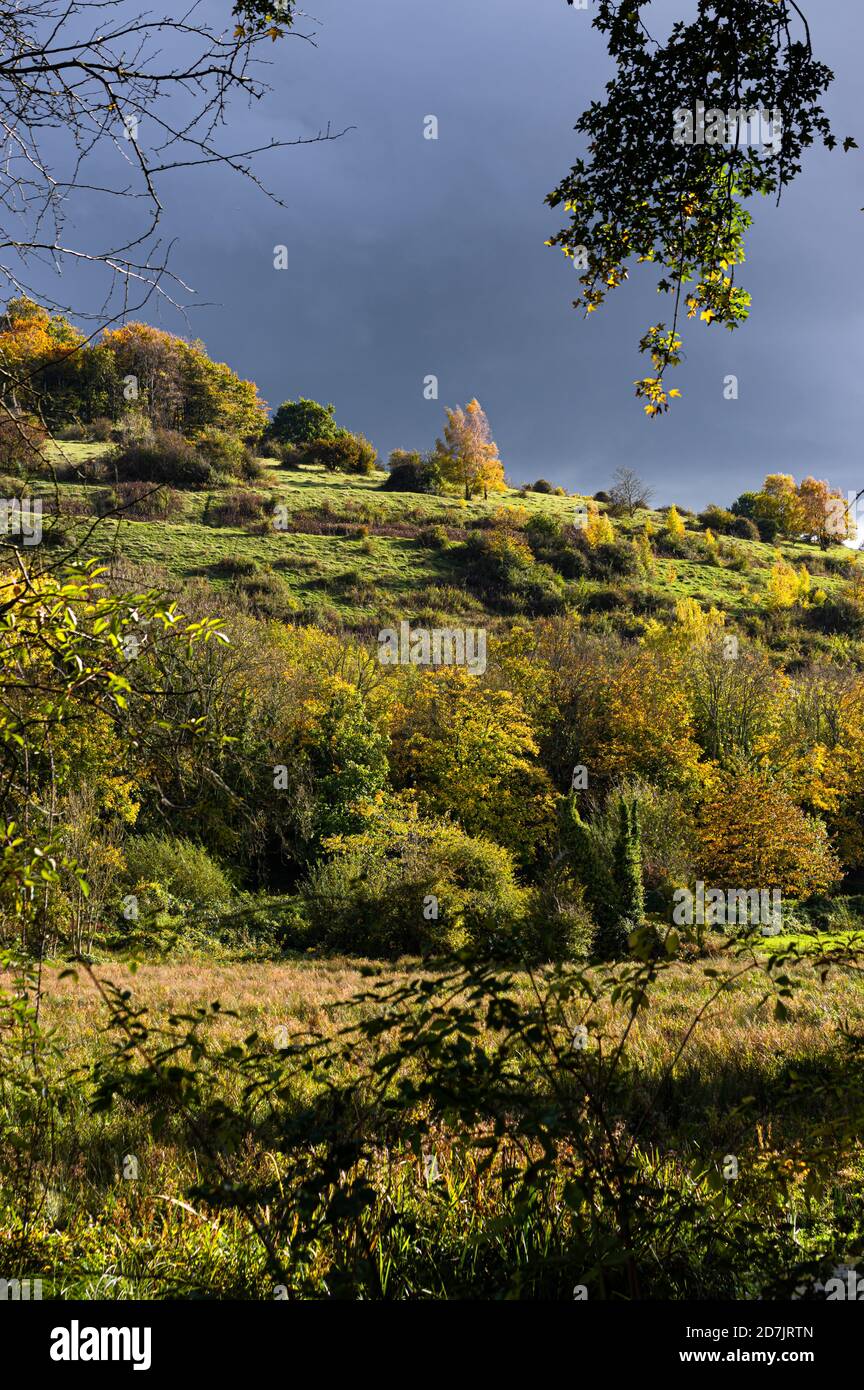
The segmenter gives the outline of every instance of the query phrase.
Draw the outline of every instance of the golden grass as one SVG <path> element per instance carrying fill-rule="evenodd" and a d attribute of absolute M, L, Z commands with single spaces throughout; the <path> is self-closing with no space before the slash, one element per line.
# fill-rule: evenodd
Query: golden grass
<path fill-rule="evenodd" d="M 196 962 L 142 964 L 135 970 L 120 962 L 92 967 L 95 977 L 131 991 L 136 1005 L 148 1008 L 155 1017 L 184 1012 L 216 1001 L 239 1017 L 226 1019 L 225 1027 L 238 1034 L 285 1025 L 291 1030 L 335 1028 L 331 1008 L 373 985 L 368 964 L 348 958 L 280 962 Z M 864 980 L 857 972 L 836 967 L 823 985 L 816 968 L 803 962 L 790 971 L 798 983 L 787 1022 L 774 1018 L 772 1002 L 762 1003 L 766 977 L 756 971 L 730 984 L 697 1027 L 686 1055 L 744 1066 L 768 1065 L 782 1054 L 816 1055 L 833 1047 L 843 1020 L 861 1018 L 864 1008 Z M 660 977 L 651 997 L 651 1007 L 640 1016 L 631 1035 L 631 1057 L 652 1071 L 673 1055 L 695 1015 L 717 987 L 717 981 L 706 978 L 703 962 L 677 964 Z M 43 1020 L 74 1047 L 92 1039 L 105 1011 L 93 979 L 80 967 L 76 977 L 61 978 L 62 967 L 46 967 L 43 976 Z M 621 1009 L 602 1006 L 593 1017 L 613 1034 L 625 1019 Z M 373 967 L 377 977 L 389 980 L 407 976 L 417 968 L 413 962 Z M 706 963 L 731 978 L 739 968 L 732 960 L 712 959 Z M 527 997 L 530 987 L 527 977 L 520 983 Z"/>

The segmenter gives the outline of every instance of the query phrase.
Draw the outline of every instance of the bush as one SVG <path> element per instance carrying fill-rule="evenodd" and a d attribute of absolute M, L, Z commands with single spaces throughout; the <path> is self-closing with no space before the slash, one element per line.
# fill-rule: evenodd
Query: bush
<path fill-rule="evenodd" d="M 212 481 L 230 481 L 236 478 L 252 480 L 260 476 L 261 470 L 253 452 L 237 435 L 212 427 L 207 427 L 196 435 L 194 442 L 196 452 L 210 464 Z"/>
<path fill-rule="evenodd" d="M 401 450 L 393 450 L 388 460 L 389 475 L 382 485 L 384 489 L 389 490 L 427 494 L 434 494 L 440 492 L 443 482 L 438 463 L 433 456 Z"/>
<path fill-rule="evenodd" d="M 258 561 L 248 556 L 225 555 L 213 564 L 212 570 L 215 574 L 232 577 L 253 575 L 257 573 L 260 567 Z"/>
<path fill-rule="evenodd" d="M 806 621 L 811 628 L 827 635 L 845 635 L 859 638 L 864 632 L 864 613 L 856 603 L 840 594 L 806 610 Z"/>
<path fill-rule="evenodd" d="M 179 901 L 201 906 L 225 902 L 231 897 L 232 885 L 222 868 L 213 860 L 204 847 L 185 838 L 148 834 L 129 839 L 124 846 L 126 865 L 126 881 L 131 891 L 144 884 L 154 885 Z"/>
<path fill-rule="evenodd" d="M 253 491 L 236 491 L 215 500 L 208 499 L 203 518 L 205 524 L 216 527 L 243 526 L 263 519 L 267 510 L 267 498 L 261 494 Z"/>
<path fill-rule="evenodd" d="M 729 533 L 738 538 L 751 541 L 759 541 L 761 538 L 759 526 L 748 517 L 734 517 Z"/>
<path fill-rule="evenodd" d="M 695 543 L 696 538 L 688 535 L 674 536 L 665 531 L 659 531 L 654 539 L 655 552 L 659 555 L 667 558 L 688 559 L 704 559 L 704 545 Z"/>
<path fill-rule="evenodd" d="M 736 520 L 732 512 L 711 503 L 698 517 L 698 521 L 706 530 L 710 529 L 715 535 L 730 534 Z"/>
<path fill-rule="evenodd" d="M 524 896 L 517 886 L 512 861 L 508 851 L 486 839 L 469 837 L 458 825 L 420 818 L 412 804 L 392 798 L 388 804 L 367 805 L 367 830 L 327 844 L 336 851 L 331 859 L 313 869 L 303 891 L 314 942 L 328 949 L 391 958 L 404 954 L 451 952 L 466 947 L 504 957 L 511 956 L 518 940 L 517 925 L 524 909 Z"/>
<path fill-rule="evenodd" d="M 203 488 L 212 481 L 213 470 L 209 462 L 200 455 L 193 444 L 176 431 L 157 430 L 148 437 L 138 440 L 133 438 L 119 445 L 110 461 L 118 480 L 171 484 L 176 487 L 187 489 Z"/>
<path fill-rule="evenodd" d="M 109 511 L 120 510 L 128 517 L 144 520 L 165 520 L 171 515 L 182 511 L 182 501 L 177 491 L 170 487 L 141 482 L 128 482 L 117 485 L 99 498 L 99 510 L 102 515 Z"/>
<path fill-rule="evenodd" d="M 319 439 L 307 445 L 303 451 L 302 462 L 308 465 L 318 465 L 328 470 L 368 476 L 374 472 L 377 461 L 377 452 L 372 444 L 363 435 L 354 435 L 347 432 L 341 432 L 334 437 L 327 439 Z"/>
<path fill-rule="evenodd" d="M 86 426 L 86 438 L 94 442 L 107 442 L 112 439 L 115 427 L 113 421 L 104 415 L 96 418 Z"/>
<path fill-rule="evenodd" d="M 603 961 L 614 961 L 626 959 L 630 952 L 630 936 L 638 928 L 633 921 L 623 918 L 615 918 L 607 921 L 598 927 L 593 943 L 593 951 L 597 959 Z"/>
<path fill-rule="evenodd" d="M 532 490 L 537 493 L 546 494 L 552 494 L 554 490 L 553 486 L 547 479 L 539 478 L 533 485 Z"/>
<path fill-rule="evenodd" d="M 259 447 L 258 452 L 261 458 L 269 459 L 284 463 L 287 456 L 294 452 L 291 446 L 287 446 L 272 438 L 265 438 Z"/>
<path fill-rule="evenodd" d="M 290 587 L 282 577 L 270 570 L 257 568 L 246 576 L 239 577 L 235 585 L 235 592 L 242 601 L 242 606 L 256 617 L 266 620 L 286 621 L 294 618 L 299 606 L 291 592 Z"/>
<path fill-rule="evenodd" d="M 539 615 L 550 615 L 563 610 L 565 592 L 561 577 L 547 564 L 535 562 L 532 552 L 524 542 L 509 534 L 497 530 L 491 533 L 472 534 L 462 548 L 456 552 L 465 569 L 465 582 L 475 593 L 504 612 L 523 611 Z"/>
<path fill-rule="evenodd" d="M 70 421 L 58 427 L 54 430 L 54 438 L 63 442 L 84 442 L 88 437 L 88 432 L 86 427 L 79 421 Z"/>
<path fill-rule="evenodd" d="M 590 576 L 608 582 L 614 579 L 636 575 L 639 570 L 638 558 L 630 545 L 625 542 L 612 541 L 598 545 L 590 549 L 589 556 L 590 565 L 589 572 Z"/>
<path fill-rule="evenodd" d="M 427 525 L 418 532 L 417 539 L 419 543 L 430 548 L 439 550 L 444 549 L 448 546 L 449 540 L 446 529 L 440 525 Z"/>
<path fill-rule="evenodd" d="M 543 887 L 529 890 L 527 914 L 518 934 L 523 957 L 529 964 L 589 958 L 597 932 L 597 926 L 584 899 L 584 892 L 579 885 L 573 885 L 569 892 L 561 893 Z"/>
<path fill-rule="evenodd" d="M 763 542 L 770 544 L 774 542 L 780 530 L 779 522 L 774 517 L 757 517 L 755 523 L 758 529 L 759 539 Z"/>
<path fill-rule="evenodd" d="M 140 409 L 132 409 L 125 412 L 118 423 L 115 433 L 119 443 L 124 446 L 133 443 L 146 443 L 152 441 L 153 435 L 153 427 L 148 415 Z"/>

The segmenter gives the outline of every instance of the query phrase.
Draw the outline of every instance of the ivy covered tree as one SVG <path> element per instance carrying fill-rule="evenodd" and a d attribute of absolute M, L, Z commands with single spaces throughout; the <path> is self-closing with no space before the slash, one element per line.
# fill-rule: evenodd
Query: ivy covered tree
<path fill-rule="evenodd" d="M 619 830 L 614 849 L 614 862 L 613 871 L 616 889 L 617 905 L 621 921 L 640 925 L 644 916 L 645 905 L 644 900 L 641 836 L 638 808 L 638 801 L 634 796 L 629 803 L 623 795 L 619 802 Z"/>

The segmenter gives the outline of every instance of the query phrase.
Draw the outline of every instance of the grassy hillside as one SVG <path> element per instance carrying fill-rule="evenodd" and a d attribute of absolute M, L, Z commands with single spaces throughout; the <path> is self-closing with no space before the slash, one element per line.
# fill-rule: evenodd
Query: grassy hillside
<path fill-rule="evenodd" d="M 282 466 L 262 459 L 263 480 L 242 492 L 259 498 L 264 517 L 240 524 L 221 524 L 211 514 L 237 494 L 237 487 L 171 494 L 167 516 L 143 520 L 130 513 L 104 519 L 88 537 L 87 552 L 101 557 L 122 556 L 173 583 L 203 578 L 218 588 L 229 586 L 245 591 L 263 616 L 297 617 L 363 630 L 387 621 L 501 620 L 500 610 L 466 586 L 460 543 L 487 527 L 505 529 L 523 538 L 533 517 L 547 516 L 569 532 L 583 495 L 559 496 L 509 489 L 486 500 L 389 492 L 382 488 L 383 475 L 364 477 Z M 567 586 L 566 606 L 606 625 L 610 612 L 632 629 L 649 615 L 671 611 L 678 600 L 689 598 L 727 613 L 731 626 L 745 626 L 765 612 L 769 575 L 778 555 L 795 567 L 806 565 L 816 589 L 831 599 L 841 592 L 854 558 L 849 548 L 834 545 L 827 550 L 782 539 L 776 545 L 724 536 L 714 556 L 705 544 L 705 531 L 694 516 L 683 516 L 690 547 L 687 557 L 658 555 L 653 566 L 612 582 L 582 577 Z M 69 540 L 85 536 L 107 490 L 105 485 L 63 481 L 40 487 L 50 511 L 58 504 Z M 641 511 L 614 520 L 616 540 L 629 545 L 649 521 L 662 536 L 664 512 Z M 85 466 L 105 456 L 108 445 L 65 443 L 57 446 L 58 462 Z M 278 507 L 281 511 L 279 531 L 272 520 Z"/>

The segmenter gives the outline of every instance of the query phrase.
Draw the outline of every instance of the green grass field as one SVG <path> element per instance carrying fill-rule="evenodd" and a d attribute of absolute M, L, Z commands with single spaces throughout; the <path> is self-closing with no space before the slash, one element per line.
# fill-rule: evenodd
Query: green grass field
<path fill-rule="evenodd" d="M 564 497 L 509 489 L 484 501 L 383 491 L 383 474 L 367 477 L 325 473 L 314 468 L 288 469 L 264 460 L 265 478 L 251 489 L 267 497 L 267 507 L 280 508 L 280 525 L 287 520 L 288 531 L 265 525 L 217 526 L 204 523 L 206 510 L 236 489 L 178 493 L 165 520 L 137 520 L 126 516 L 104 518 L 87 538 L 86 552 L 103 559 L 117 554 L 170 583 L 204 578 L 218 588 L 254 568 L 276 576 L 270 583 L 279 597 L 274 617 L 303 612 L 347 626 L 365 627 L 397 617 L 442 619 L 484 615 L 484 604 L 461 590 L 458 544 L 476 524 L 496 518 L 518 531 L 536 514 L 552 515 L 565 527 L 573 524 L 579 493 Z M 762 607 L 770 568 L 779 554 L 796 568 L 804 563 L 813 573 L 813 587 L 832 597 L 840 591 L 853 553 L 841 546 L 822 552 L 812 546 L 785 542 L 775 545 L 723 537 L 719 563 L 706 554 L 696 560 L 658 557 L 651 573 L 638 580 L 643 589 L 656 592 L 668 604 L 687 597 L 718 608 L 735 620 L 744 620 Z M 82 513 L 65 522 L 78 539 L 93 523 L 84 519 L 106 486 L 66 481 L 53 485 L 42 482 L 38 490 L 59 500 L 61 511 Z M 65 443 L 55 445 L 59 461 L 80 465 L 101 457 L 109 445 Z M 638 512 L 634 517 L 615 519 L 616 536 L 627 541 L 643 528 L 648 516 L 659 533 L 665 521 L 659 512 Z M 591 606 L 594 595 L 609 585 L 583 579 L 569 589 L 572 607 Z M 423 534 L 426 527 L 445 527 L 450 542 L 437 549 Z M 689 535 L 705 536 L 693 517 L 684 517 Z"/>

